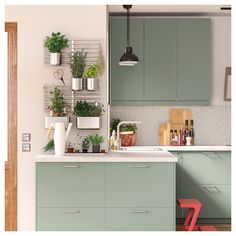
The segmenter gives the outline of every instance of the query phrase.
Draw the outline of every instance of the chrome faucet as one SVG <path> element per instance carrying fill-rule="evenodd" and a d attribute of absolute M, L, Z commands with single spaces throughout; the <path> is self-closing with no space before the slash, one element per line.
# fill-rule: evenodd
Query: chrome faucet
<path fill-rule="evenodd" d="M 118 123 L 117 128 L 117 140 L 119 144 L 118 150 L 119 148 L 120 150 L 120 145 L 121 147 L 120 142 L 120 126 L 123 124 L 140 124 L 143 122 L 139 121 L 122 121 Z"/>

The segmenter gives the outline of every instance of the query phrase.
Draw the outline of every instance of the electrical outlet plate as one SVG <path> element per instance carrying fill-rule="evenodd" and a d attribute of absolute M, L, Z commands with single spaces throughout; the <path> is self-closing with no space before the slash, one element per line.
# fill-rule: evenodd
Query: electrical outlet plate
<path fill-rule="evenodd" d="M 30 142 L 31 141 L 31 137 L 30 133 L 23 133 L 22 136 L 22 142 Z"/>
<path fill-rule="evenodd" d="M 22 146 L 22 152 L 30 152 L 31 150 L 31 144 L 29 143 L 23 143 Z"/>

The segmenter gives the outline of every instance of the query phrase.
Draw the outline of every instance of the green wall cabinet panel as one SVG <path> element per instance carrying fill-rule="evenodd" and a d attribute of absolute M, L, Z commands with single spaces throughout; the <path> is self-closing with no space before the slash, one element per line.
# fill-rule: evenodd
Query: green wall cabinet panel
<path fill-rule="evenodd" d="M 185 100 L 189 101 L 194 100 L 209 100 L 211 92 L 211 49 L 211 23 L 210 19 L 188 19 L 178 19 L 177 22 L 177 96 L 178 100 Z"/>
<path fill-rule="evenodd" d="M 72 207 L 76 206 L 85 207 L 100 207 L 105 206 L 105 168 L 104 163 L 66 163 L 37 163 L 37 203 L 38 207 Z"/>
<path fill-rule="evenodd" d="M 119 59 L 123 53 L 126 46 L 126 18 L 118 17 L 110 17 L 110 72 L 111 92 L 110 96 L 112 105 L 208 105 L 210 100 L 211 90 L 211 20 L 206 18 L 165 18 L 131 17 L 131 44 L 140 61 L 136 66 L 128 67 L 118 65 Z"/>
<path fill-rule="evenodd" d="M 166 101 L 171 100 L 176 100 L 176 19 L 158 19 L 152 18 L 145 20 L 145 29 L 144 33 L 145 37 L 144 51 L 145 57 L 144 86 L 144 100 L 162 100 Z"/>
<path fill-rule="evenodd" d="M 105 208 L 79 208 L 75 207 L 71 208 L 66 208 L 60 207 L 62 208 L 37 208 L 37 216 L 36 229 L 42 231 L 65 231 L 88 230 L 105 230 L 104 224 L 105 218 Z"/>
<path fill-rule="evenodd" d="M 175 197 L 174 188 L 169 186 L 175 186 L 174 182 L 175 180 L 175 164 L 167 163 L 120 163 L 112 164 L 112 163 L 107 165 L 106 173 L 107 179 L 107 193 L 106 198 L 108 207 L 174 207 L 173 205 Z"/>
<path fill-rule="evenodd" d="M 119 230 L 128 231 L 156 231 L 154 230 L 163 231 L 169 230 L 175 231 L 175 222 L 169 219 L 173 219 L 173 208 L 148 208 L 145 207 L 141 208 L 106 208 L 106 218 L 107 216 L 106 226 L 105 226 L 107 230 L 115 231 Z"/>
<path fill-rule="evenodd" d="M 124 53 L 127 45 L 126 32 L 126 18 L 113 18 L 110 22 L 110 38 L 111 36 L 110 45 L 111 50 L 110 59 L 111 73 L 112 79 L 111 88 L 112 100 L 116 100 L 120 101 L 127 100 L 143 100 L 143 67 L 144 63 L 143 54 L 143 19 L 130 18 L 130 43 L 135 53 L 139 58 L 140 62 L 135 66 L 120 66 L 118 63 L 120 58 Z"/>
<path fill-rule="evenodd" d="M 186 185 L 188 186 L 184 186 L 184 198 L 197 198 L 202 203 L 202 207 L 200 213 L 200 218 L 231 218 L 231 185 Z M 184 213 L 184 217 L 186 217 L 186 210 Z"/>

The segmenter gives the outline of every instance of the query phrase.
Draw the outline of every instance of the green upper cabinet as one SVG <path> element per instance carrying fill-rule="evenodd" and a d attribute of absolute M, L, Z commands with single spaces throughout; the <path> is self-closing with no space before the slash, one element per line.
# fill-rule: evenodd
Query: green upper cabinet
<path fill-rule="evenodd" d="M 122 66 L 118 65 L 121 55 L 123 55 L 127 46 L 127 33 L 126 18 L 113 18 L 110 22 L 110 44 L 111 52 L 110 57 L 111 71 L 111 75 L 112 79 L 111 88 L 112 100 L 119 101 L 124 101 L 143 100 L 143 65 L 144 61 L 143 56 L 143 19 L 130 18 L 130 45 L 132 46 L 135 53 L 139 58 L 140 62 L 135 66 Z"/>
<path fill-rule="evenodd" d="M 178 100 L 185 100 L 190 101 L 192 100 L 207 101 L 210 99 L 211 79 L 211 23 L 210 19 L 201 19 L 197 18 L 193 19 L 188 19 L 178 19 L 177 22 L 177 96 Z"/>
<path fill-rule="evenodd" d="M 118 64 L 120 57 L 124 52 L 126 45 L 126 17 L 110 17 L 110 79 L 111 85 L 110 96 L 112 105 L 208 105 L 211 93 L 211 20 L 206 18 L 159 18 L 137 17 L 131 18 L 130 30 L 131 44 L 135 53 L 139 58 L 140 62 L 135 66 L 131 67 L 119 66 Z"/>
<path fill-rule="evenodd" d="M 144 33 L 145 37 L 144 51 L 145 59 L 144 84 L 144 100 L 157 100 L 161 101 L 176 100 L 176 19 L 159 19 L 151 18 L 145 20 L 145 29 Z"/>

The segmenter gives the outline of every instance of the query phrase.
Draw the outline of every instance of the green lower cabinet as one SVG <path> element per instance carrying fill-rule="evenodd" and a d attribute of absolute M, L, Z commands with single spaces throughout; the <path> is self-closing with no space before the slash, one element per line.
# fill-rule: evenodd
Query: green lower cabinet
<path fill-rule="evenodd" d="M 173 208 L 148 208 L 144 207 L 142 208 L 106 208 L 106 230 L 112 230 L 116 231 L 120 230 L 127 231 L 156 231 L 154 230 L 163 231 L 175 231 L 175 222 L 173 219 Z"/>
<path fill-rule="evenodd" d="M 91 230 L 96 230 L 96 231 L 105 229 L 104 225 L 105 215 L 105 208 L 78 208 L 37 208 L 37 213 L 36 230 L 45 231 L 69 231 L 88 230 L 93 231 Z"/>
<path fill-rule="evenodd" d="M 189 186 L 184 186 L 184 198 L 196 198 L 202 203 L 202 207 L 201 209 L 199 218 L 231 218 L 231 185 L 187 185 Z M 186 216 L 186 211 L 184 211 L 184 219 Z"/>
<path fill-rule="evenodd" d="M 151 207 L 174 207 L 175 203 L 175 164 L 173 163 L 108 163 L 106 169 L 106 180 L 107 178 L 106 187 L 106 201 L 108 207 L 138 207 L 136 206 L 144 207 L 142 206 Z"/>

